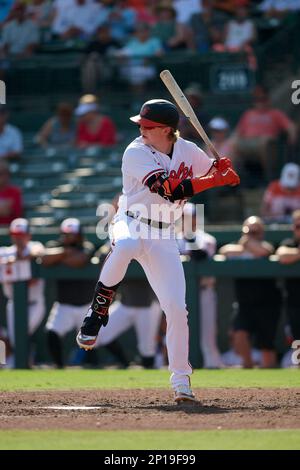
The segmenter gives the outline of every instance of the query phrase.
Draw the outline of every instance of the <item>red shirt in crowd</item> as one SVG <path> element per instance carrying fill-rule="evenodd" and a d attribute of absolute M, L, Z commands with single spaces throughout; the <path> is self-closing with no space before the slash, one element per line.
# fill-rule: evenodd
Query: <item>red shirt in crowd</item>
<path fill-rule="evenodd" d="M 22 216 L 23 209 L 22 208 L 22 200 L 21 191 L 18 187 L 12 186 L 8 186 L 0 190 L 0 207 L 8 201 L 10 201 L 10 213 L 5 216 L 0 216 L 0 225 L 7 225 L 11 223 L 14 219 Z"/>
<path fill-rule="evenodd" d="M 109 117 L 105 116 L 100 121 L 98 129 L 93 133 L 89 130 L 85 122 L 80 122 L 78 126 L 77 133 L 77 143 L 79 146 L 83 144 L 110 146 L 116 144 L 116 129 L 114 123 Z"/>
<path fill-rule="evenodd" d="M 285 188 L 281 185 L 279 180 L 275 180 L 269 184 L 263 197 L 263 201 L 268 209 L 268 216 L 283 216 L 291 213 L 296 210 L 300 208 L 300 186 L 294 189 L 290 190 Z"/>
<path fill-rule="evenodd" d="M 241 138 L 264 137 L 278 138 L 282 131 L 286 131 L 292 124 L 292 122 L 282 111 L 275 109 L 266 109 L 262 110 L 252 109 L 245 112 L 242 116 L 237 126 L 238 132 Z"/>

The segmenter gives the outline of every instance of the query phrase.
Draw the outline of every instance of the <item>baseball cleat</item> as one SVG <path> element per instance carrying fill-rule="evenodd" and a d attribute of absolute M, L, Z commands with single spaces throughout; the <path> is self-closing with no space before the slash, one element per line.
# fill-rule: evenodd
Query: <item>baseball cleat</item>
<path fill-rule="evenodd" d="M 76 337 L 76 341 L 78 345 L 81 349 L 83 349 L 86 351 L 92 350 L 94 348 L 97 338 L 97 334 L 96 336 L 92 336 L 84 335 L 80 330 Z"/>
<path fill-rule="evenodd" d="M 175 390 L 174 401 L 178 404 L 185 402 L 197 402 L 197 400 L 191 389 L 188 385 L 179 385 Z"/>
<path fill-rule="evenodd" d="M 90 312 L 85 318 L 78 334 L 77 333 L 76 341 L 79 347 L 87 351 L 93 349 L 96 343 L 97 337 L 100 329 L 103 324 L 103 318 L 94 312 Z"/>

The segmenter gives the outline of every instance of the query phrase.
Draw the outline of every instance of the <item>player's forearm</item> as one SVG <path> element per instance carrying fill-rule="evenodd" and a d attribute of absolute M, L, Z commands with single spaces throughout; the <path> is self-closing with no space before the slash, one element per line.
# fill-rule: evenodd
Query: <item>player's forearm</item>
<path fill-rule="evenodd" d="M 276 254 L 278 257 L 280 263 L 285 264 L 292 264 L 297 262 L 300 261 L 300 250 L 297 248 L 284 247 L 280 247 L 277 251 Z"/>
<path fill-rule="evenodd" d="M 283 264 L 292 264 L 300 261 L 300 251 L 299 253 L 294 255 L 290 254 L 284 254 L 279 256 L 279 262 Z"/>
<path fill-rule="evenodd" d="M 84 267 L 88 262 L 89 261 L 89 257 L 86 254 L 82 253 L 74 254 L 66 255 L 63 261 L 63 264 L 69 267 L 78 268 Z"/>
<path fill-rule="evenodd" d="M 50 266 L 58 264 L 63 262 L 65 255 L 64 249 L 60 247 L 56 248 L 47 249 L 45 254 L 42 258 L 42 264 L 45 266 Z"/>

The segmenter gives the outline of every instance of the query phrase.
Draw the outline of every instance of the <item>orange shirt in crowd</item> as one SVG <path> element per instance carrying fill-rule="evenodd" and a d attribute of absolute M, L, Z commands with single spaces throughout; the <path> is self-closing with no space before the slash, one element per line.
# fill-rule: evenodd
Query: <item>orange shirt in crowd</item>
<path fill-rule="evenodd" d="M 224 142 L 219 142 L 212 140 L 212 142 L 214 146 L 219 154 L 219 155 L 229 157 L 232 161 L 234 158 L 233 159 L 234 149 L 234 144 L 232 138 L 228 138 L 223 141 Z M 210 149 L 206 148 L 206 152 L 209 153 L 210 156 L 214 157 L 212 154 L 210 155 L 209 150 Z"/>
<path fill-rule="evenodd" d="M 264 205 L 268 208 L 268 216 L 282 216 L 290 214 L 295 210 L 300 209 L 300 186 L 294 189 L 289 190 L 285 188 L 281 185 L 279 179 L 270 183 L 266 190 L 264 194 L 263 201 Z"/>
<path fill-rule="evenodd" d="M 111 146 L 116 144 L 116 129 L 114 124 L 112 120 L 108 117 L 104 116 L 101 121 L 99 126 L 96 132 L 92 133 L 84 122 L 80 122 L 78 126 L 77 133 L 77 145 L 81 146 L 85 144 L 107 146 Z"/>
<path fill-rule="evenodd" d="M 237 126 L 237 130 L 240 137 L 244 138 L 261 137 L 268 137 L 275 138 L 279 137 L 280 133 L 287 130 L 292 125 L 292 121 L 282 112 L 276 109 L 267 109 L 263 110 L 251 109 L 243 114 Z"/>

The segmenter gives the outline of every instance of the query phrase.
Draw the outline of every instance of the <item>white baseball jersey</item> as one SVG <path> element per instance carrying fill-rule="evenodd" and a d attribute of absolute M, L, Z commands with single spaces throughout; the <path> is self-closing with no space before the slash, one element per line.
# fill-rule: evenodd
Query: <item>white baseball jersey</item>
<path fill-rule="evenodd" d="M 44 289 L 45 281 L 42 279 L 31 279 L 28 283 L 28 334 L 33 334 L 41 323 L 45 314 L 45 308 Z M 6 308 L 8 333 L 9 338 L 12 345 L 15 343 L 14 336 L 14 323 L 15 319 L 13 295 L 13 282 L 3 282 L 3 293 L 8 300 Z M 42 254 L 44 250 L 44 246 L 38 241 L 29 241 L 23 252 L 23 257 L 33 255 L 38 256 Z M 13 245 L 9 247 L 2 247 L 0 251 L 0 258 L 2 262 L 5 262 L 6 260 L 16 258 L 17 254 L 17 247 Z"/>
<path fill-rule="evenodd" d="M 28 301 L 33 302 L 38 301 L 43 298 L 44 292 L 44 279 L 33 279 L 29 282 L 28 297 Z M 26 247 L 26 253 L 24 253 L 24 256 L 29 255 L 33 253 L 38 256 L 42 254 L 44 250 L 44 246 L 40 242 L 36 241 L 29 241 Z M 15 245 L 9 247 L 5 247 L 1 248 L 0 253 L 1 262 L 5 262 L 5 259 L 11 258 L 15 258 L 17 254 L 17 249 Z M 13 284 L 10 282 L 3 282 L 3 293 L 8 299 L 13 300 Z"/>
<path fill-rule="evenodd" d="M 194 237 L 194 239 L 190 241 L 185 238 L 183 234 L 179 234 L 177 240 L 178 246 L 181 254 L 185 255 L 190 254 L 191 250 L 201 250 L 207 253 L 208 257 L 213 257 L 216 252 L 216 239 L 211 235 L 207 233 L 202 230 L 196 229 L 198 230 L 190 235 Z"/>
<path fill-rule="evenodd" d="M 141 265 L 166 317 L 167 324 L 166 343 L 168 351 L 169 369 L 172 373 L 170 380 L 173 388 L 181 386 L 189 386 L 189 377 L 193 371 L 188 360 L 189 348 L 189 335 L 185 297 L 186 288 L 183 267 L 180 259 L 178 247 L 173 232 L 162 229 L 154 229 L 162 235 L 157 237 L 151 226 L 142 219 L 146 217 L 154 221 L 164 222 L 169 225 L 182 215 L 184 201 L 173 203 L 165 199 L 158 194 L 150 191 L 149 187 L 145 184 L 152 175 L 161 174 L 182 180 L 198 176 L 205 176 L 210 170 L 213 163 L 206 153 L 201 150 L 193 143 L 179 138 L 174 145 L 172 156 L 157 151 L 154 147 L 144 144 L 140 136 L 130 144 L 125 151 L 122 162 L 123 186 L 123 194 L 120 198 L 118 212 L 110 226 L 110 235 L 112 242 L 112 251 L 106 259 L 101 271 L 99 281 L 108 287 L 117 285 L 124 277 L 130 262 L 134 258 Z M 126 215 L 126 211 L 135 212 L 134 218 L 130 213 Z M 167 237 L 163 236 L 163 232 L 167 232 Z M 156 210 L 163 205 L 163 210 Z M 179 209 L 174 214 L 174 207 Z"/>
<path fill-rule="evenodd" d="M 165 174 L 174 178 L 184 179 L 206 175 L 212 166 L 213 160 L 203 151 L 193 143 L 180 138 L 177 141 L 174 146 L 172 158 L 149 145 L 143 144 L 142 137 L 138 137 L 127 147 L 124 153 L 122 163 L 123 185 L 123 194 L 120 198 L 119 203 L 119 212 L 123 213 L 127 210 L 133 210 L 140 204 L 145 208 L 146 212 L 144 216 L 153 220 L 163 221 L 169 223 L 172 218 L 169 214 L 175 210 L 178 210 L 175 219 L 179 218 L 182 212 L 183 203 L 179 201 L 175 203 L 165 200 L 158 194 L 150 192 L 149 188 L 145 184 L 150 176 L 157 174 Z M 158 214 L 157 207 L 159 206 L 163 209 Z"/>

